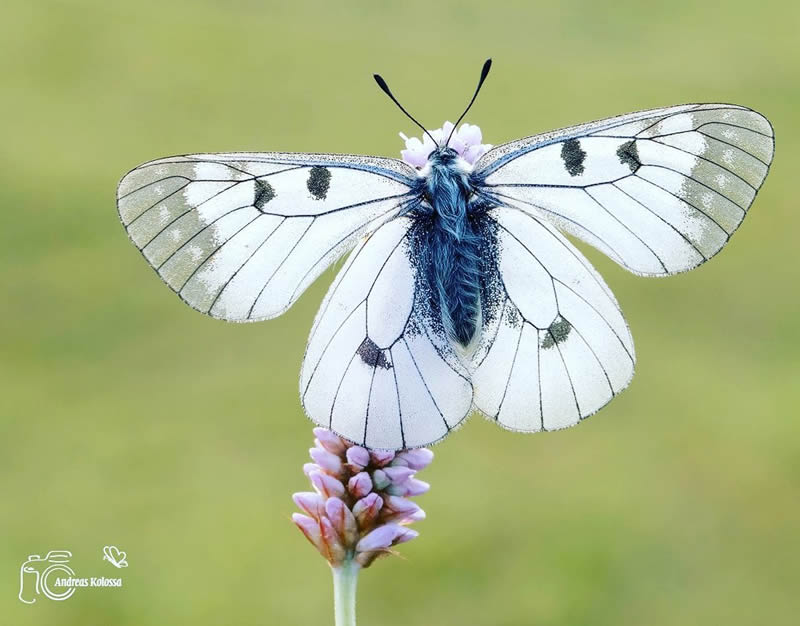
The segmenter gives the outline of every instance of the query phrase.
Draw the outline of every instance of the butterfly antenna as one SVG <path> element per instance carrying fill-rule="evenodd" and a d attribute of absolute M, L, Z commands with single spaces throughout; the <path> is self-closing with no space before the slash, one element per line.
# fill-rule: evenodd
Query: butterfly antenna
<path fill-rule="evenodd" d="M 382 90 L 397 106 L 409 119 L 422 129 L 423 132 L 429 136 L 435 145 L 438 145 L 438 143 L 426 128 L 413 117 L 406 110 L 398 101 L 391 92 L 385 80 L 379 74 L 373 74 L 375 81 Z"/>
<path fill-rule="evenodd" d="M 453 127 L 445 145 L 449 145 L 450 140 L 459 124 L 466 115 L 475 101 L 480 90 L 491 68 L 492 62 L 491 57 L 484 62 L 481 72 L 477 87 L 468 105 Z"/>

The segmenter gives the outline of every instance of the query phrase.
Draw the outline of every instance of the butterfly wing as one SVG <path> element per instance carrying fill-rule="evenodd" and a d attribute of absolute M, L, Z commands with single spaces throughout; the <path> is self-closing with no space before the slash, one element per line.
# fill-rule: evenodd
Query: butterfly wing
<path fill-rule="evenodd" d="M 633 273 L 652 276 L 667 275 L 692 269 L 719 252 L 742 221 L 768 171 L 774 150 L 773 128 L 765 117 L 745 107 L 722 104 L 693 104 L 634 113 L 515 141 L 493 148 L 476 163 L 476 169 L 485 179 L 486 189 L 502 203 L 543 217 L 560 228 L 592 245 Z"/>
<path fill-rule="evenodd" d="M 614 297 L 600 276 L 566 238 L 540 217 L 514 208 L 500 207 L 491 211 L 496 243 L 496 284 L 492 289 L 491 307 L 486 311 L 481 341 L 473 358 L 474 404 L 481 412 L 505 428 L 529 432 L 570 427 L 600 409 L 628 384 L 633 374 L 635 355 L 630 332 Z"/>
<path fill-rule="evenodd" d="M 270 318 L 282 314 L 329 264 L 355 245 L 358 239 L 401 211 L 415 171 L 410 166 L 393 159 L 339 155 L 272 153 L 227 153 L 171 157 L 146 163 L 126 174 L 118 188 L 118 211 L 128 234 L 162 279 L 190 306 L 213 317 L 234 321 L 252 321 Z"/>
<path fill-rule="evenodd" d="M 369 448 L 394 449 L 427 445 L 444 437 L 468 415 L 472 402 L 472 388 L 468 374 L 440 332 L 433 329 L 427 310 L 428 300 L 416 277 L 411 243 L 413 220 L 400 216 L 382 226 L 355 249 L 339 273 L 322 304 L 311 333 L 301 372 L 300 390 L 303 407 L 314 422 Z"/>

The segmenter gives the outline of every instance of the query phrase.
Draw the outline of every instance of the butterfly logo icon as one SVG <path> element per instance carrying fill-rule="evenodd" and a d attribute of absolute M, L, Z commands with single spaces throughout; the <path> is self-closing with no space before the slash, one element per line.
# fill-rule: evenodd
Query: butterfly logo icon
<path fill-rule="evenodd" d="M 423 139 L 407 138 L 402 160 L 370 156 L 283 152 L 195 154 L 152 160 L 129 172 L 118 185 L 118 211 L 129 237 L 160 276 L 190 307 L 215 318 L 242 323 L 281 316 L 335 260 L 352 251 L 330 288 L 313 325 L 300 376 L 300 399 L 312 421 L 368 448 L 393 450 L 430 445 L 457 428 L 474 410 L 510 431 L 550 431 L 576 425 L 617 397 L 633 377 L 635 354 L 631 332 L 611 289 L 567 235 L 593 246 L 625 269 L 639 276 L 670 276 L 694 269 L 719 253 L 740 225 L 767 175 L 774 151 L 773 127 L 764 116 L 748 108 L 724 103 L 688 104 L 641 111 L 522 138 L 492 147 L 483 143 L 479 127 L 467 124 L 457 129 L 489 73 L 492 61 L 486 60 L 473 98 L 457 122 L 429 132 L 400 105 L 381 76 L 374 75 L 379 86 L 423 132 Z"/>
<path fill-rule="evenodd" d="M 121 568 L 128 567 L 126 552 L 120 550 L 115 546 L 105 546 L 103 549 L 103 559 L 108 561 L 117 568 Z"/>

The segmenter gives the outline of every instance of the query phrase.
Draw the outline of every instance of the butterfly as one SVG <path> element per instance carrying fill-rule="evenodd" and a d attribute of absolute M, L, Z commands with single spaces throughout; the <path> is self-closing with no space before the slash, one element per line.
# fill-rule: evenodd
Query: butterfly
<path fill-rule="evenodd" d="M 125 175 L 118 187 L 118 213 L 132 241 L 165 282 L 192 308 L 219 319 L 241 322 L 263 320 L 283 314 L 327 267 L 352 249 L 319 308 L 308 342 L 299 381 L 303 407 L 312 421 L 371 449 L 397 449 L 427 445 L 443 438 L 476 410 L 506 429 L 533 433 L 570 427 L 599 410 L 627 386 L 634 372 L 635 354 L 630 330 L 610 289 L 565 233 L 592 245 L 627 270 L 642 276 L 666 276 L 693 269 L 719 252 L 742 221 L 766 175 L 774 152 L 773 128 L 765 117 L 748 108 L 726 104 L 691 104 L 641 111 L 524 138 L 487 149 L 471 125 L 455 130 L 474 102 L 492 66 L 485 62 L 474 96 L 457 123 L 432 134 L 403 108 L 378 74 L 376 83 L 424 133 L 425 142 L 408 138 L 404 161 L 383 157 L 300 153 L 231 153 L 178 156 L 147 162 Z"/>

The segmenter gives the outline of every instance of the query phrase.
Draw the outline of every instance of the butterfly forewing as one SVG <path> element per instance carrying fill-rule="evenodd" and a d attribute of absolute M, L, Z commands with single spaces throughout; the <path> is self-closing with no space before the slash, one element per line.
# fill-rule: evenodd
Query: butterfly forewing
<path fill-rule="evenodd" d="M 284 312 L 329 264 L 355 245 L 358 239 L 398 213 L 406 202 L 413 169 L 398 160 L 354 156 L 274 153 L 229 153 L 174 157 L 150 162 L 136 168 L 122 179 L 118 192 L 119 214 L 130 237 L 164 281 L 188 303 L 202 312 L 225 320 L 248 321 L 271 318 Z"/>
<path fill-rule="evenodd" d="M 562 229 L 590 243 L 628 270 L 645 275 L 666 275 L 692 269 L 720 251 L 744 217 L 766 175 L 774 150 L 772 127 L 761 114 L 732 104 L 686 105 L 631 114 L 515 141 L 490 150 L 475 166 L 485 178 L 487 188 L 500 202 L 544 217 Z"/>

